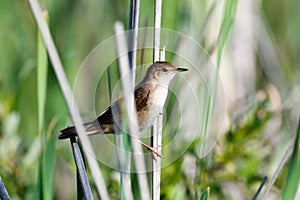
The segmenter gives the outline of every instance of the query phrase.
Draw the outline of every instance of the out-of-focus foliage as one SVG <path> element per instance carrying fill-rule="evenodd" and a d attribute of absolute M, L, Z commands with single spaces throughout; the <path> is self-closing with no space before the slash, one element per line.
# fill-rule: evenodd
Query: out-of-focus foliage
<path fill-rule="evenodd" d="M 161 199 L 193 198 L 202 194 L 196 194 L 199 189 L 195 183 L 201 183 L 201 192 L 210 186 L 209 199 L 251 199 L 264 176 L 272 176 L 288 144 L 295 134 L 299 113 L 300 39 L 299 35 L 300 1 L 292 0 L 276 2 L 270 0 L 260 1 L 238 1 L 236 10 L 237 14 L 225 45 L 220 63 L 220 72 L 224 86 L 227 116 L 224 123 L 224 129 L 214 149 L 204 158 L 199 161 L 197 155 L 196 140 L 177 161 L 162 169 Z M 41 146 L 38 131 L 37 81 L 37 57 L 37 30 L 27 1 L 2 1 L 0 3 L 0 138 L 0 175 L 12 199 L 36 199 L 38 195 L 39 160 L 41 152 Z M 71 84 L 75 81 L 76 73 L 87 54 L 98 44 L 113 35 L 113 23 L 120 19 L 127 27 L 129 12 L 129 1 L 120 0 L 106 1 L 101 0 L 79 1 L 41 0 L 41 6 L 49 11 L 49 26 Z M 163 4 L 162 27 L 173 29 L 187 34 L 209 51 L 212 61 L 217 62 L 214 58 L 220 25 L 225 1 L 165 0 Z M 68 141 L 58 141 L 55 146 L 56 158 L 53 196 L 57 199 L 74 199 L 76 194 L 74 166 Z M 49 66 L 47 85 L 44 125 L 46 131 L 56 137 L 60 129 L 66 126 L 70 121 L 66 107 L 53 70 Z M 118 172 L 106 166 L 101 166 L 112 199 L 118 198 L 119 178 Z M 153 26 L 153 1 L 141 1 L 140 26 Z M 109 103 L 107 84 L 99 86 L 97 93 L 100 97 L 96 105 L 100 113 Z M 287 172 L 285 168 L 269 195 L 270 199 L 278 199 L 285 183 Z M 248 64 L 252 64 L 250 68 L 246 68 Z"/>

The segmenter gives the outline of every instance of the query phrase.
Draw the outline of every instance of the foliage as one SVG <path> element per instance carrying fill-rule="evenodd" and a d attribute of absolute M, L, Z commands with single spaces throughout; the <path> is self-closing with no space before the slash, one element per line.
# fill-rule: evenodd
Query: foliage
<path fill-rule="evenodd" d="M 264 176 L 271 176 L 278 164 L 287 145 L 295 135 L 299 111 L 298 93 L 300 62 L 299 57 L 300 45 L 298 33 L 299 28 L 299 1 L 291 0 L 274 3 L 268 0 L 251 4 L 249 27 L 252 27 L 253 37 L 234 43 L 243 34 L 236 24 L 239 19 L 243 3 L 248 1 L 227 1 L 222 2 L 165 0 L 163 4 L 162 26 L 182 32 L 192 37 L 208 51 L 210 57 L 217 53 L 217 61 L 226 93 L 227 111 L 223 132 L 213 150 L 198 163 L 197 140 L 193 141 L 185 153 L 178 159 L 162 169 L 161 199 L 187 198 L 192 199 L 201 195 L 198 191 L 202 192 L 202 199 L 216 199 L 249 199 L 253 196 Z M 37 199 L 39 193 L 55 199 L 74 199 L 76 194 L 75 182 L 74 163 L 68 141 L 56 141 L 59 130 L 70 123 L 68 113 L 54 74 L 50 66 L 48 73 L 39 71 L 36 26 L 26 1 L 0 1 L 0 24 L 4 27 L 0 33 L 0 175 L 12 199 Z M 66 71 L 71 84 L 75 82 L 77 72 L 86 55 L 98 44 L 113 35 L 113 23 L 118 20 L 128 23 L 129 1 L 76 1 L 42 0 L 42 6 L 48 10 L 50 18 L 49 25 Z M 295 166 L 299 165 L 299 149 L 295 148 L 290 167 L 285 167 L 270 193 L 279 199 L 283 190 L 288 195 L 288 188 L 296 189 L 297 177 L 293 175 Z M 120 182 L 116 171 L 106 166 L 100 165 L 112 199 L 118 198 Z M 101 77 L 97 92 L 96 110 L 100 112 L 110 103 L 107 77 Z M 140 27 L 153 25 L 152 1 L 141 1 Z M 252 53 L 246 52 L 242 57 L 243 62 L 237 61 L 240 54 L 236 54 L 237 45 L 242 43 L 246 46 L 250 44 Z M 254 73 L 248 71 L 240 66 L 245 63 L 254 63 Z M 166 125 L 164 142 L 168 142 L 173 129 Z M 238 82 L 248 76 L 255 76 L 251 81 Z M 167 117 L 173 108 L 167 105 Z M 244 70 L 247 76 L 239 77 Z M 152 60 L 147 53 L 146 61 Z M 133 180 L 133 191 L 137 189 Z M 87 81 L 92 74 L 86 74 Z M 244 95 L 239 91 L 241 87 L 244 91 Z"/>

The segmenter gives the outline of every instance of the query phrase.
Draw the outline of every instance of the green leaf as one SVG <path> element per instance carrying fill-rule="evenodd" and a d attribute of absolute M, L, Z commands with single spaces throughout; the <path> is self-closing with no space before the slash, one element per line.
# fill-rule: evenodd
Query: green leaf
<path fill-rule="evenodd" d="M 295 138 L 295 142 L 292 156 L 290 162 L 288 173 L 285 185 L 283 191 L 282 195 L 282 199 L 294 199 L 295 194 L 299 183 L 300 177 L 299 168 L 300 170 L 300 154 L 299 150 L 300 130 L 300 119 L 299 117 L 297 132 Z"/>
<path fill-rule="evenodd" d="M 217 47 L 218 45 L 217 58 L 217 67 L 219 68 L 221 58 L 223 49 L 226 41 L 227 41 L 234 19 L 236 13 L 237 3 L 238 5 L 238 0 L 226 0 L 224 9 L 223 14 L 224 15 L 223 18 L 219 34 L 218 42 Z"/>
<path fill-rule="evenodd" d="M 48 130 L 48 136 L 46 139 L 46 144 L 44 148 L 43 149 L 43 156 L 42 154 L 43 160 L 42 166 L 43 186 L 43 199 L 53 199 L 53 181 L 55 166 L 55 162 L 56 156 L 55 147 L 56 137 L 52 133 L 57 121 L 56 119 L 53 119 L 50 123 Z"/>
<path fill-rule="evenodd" d="M 39 32 L 38 31 L 37 40 L 37 88 L 38 108 L 38 122 L 39 134 L 43 133 L 42 132 L 43 123 L 44 119 L 44 114 L 46 101 L 47 81 L 48 61 L 46 48 L 45 47 L 41 36 Z M 46 19 L 49 16 L 45 16 Z"/>
<path fill-rule="evenodd" d="M 202 194 L 200 198 L 200 200 L 208 200 L 210 191 L 210 190 L 209 186 Z"/>
<path fill-rule="evenodd" d="M 128 188 L 129 185 L 131 189 L 131 184 L 130 173 L 126 173 L 126 171 L 130 171 L 131 165 L 131 156 L 130 154 L 131 150 L 130 135 L 128 134 L 115 134 L 115 140 L 116 146 L 120 149 L 125 150 L 123 151 L 117 151 L 117 155 L 119 156 L 118 161 L 119 159 L 119 166 L 123 172 L 120 173 L 120 194 L 119 199 L 124 200 L 122 199 L 126 199 L 125 193 L 124 189 Z M 115 85 L 120 79 L 120 75 L 118 70 L 119 69 L 114 67 L 110 66 L 107 71 L 108 77 L 108 83 L 110 98 L 112 97 L 112 90 Z M 128 130 L 128 124 L 126 116 L 122 116 L 121 131 L 124 130 Z M 121 109 L 120 113 L 126 113 L 124 106 L 125 105 L 121 105 Z"/>
<path fill-rule="evenodd" d="M 41 151 L 39 169 L 39 193 L 40 198 L 44 199 L 49 200 L 53 199 L 53 182 L 55 163 L 55 143 L 56 139 L 53 135 L 52 132 L 56 124 L 56 120 L 52 120 L 46 132 L 44 125 L 44 121 L 46 100 L 47 86 L 48 66 L 48 62 L 47 51 L 45 47 L 41 36 L 38 31 L 37 40 L 37 86 L 38 120 L 38 130 L 41 141 Z M 48 13 L 44 10 L 44 17 L 48 22 Z"/>

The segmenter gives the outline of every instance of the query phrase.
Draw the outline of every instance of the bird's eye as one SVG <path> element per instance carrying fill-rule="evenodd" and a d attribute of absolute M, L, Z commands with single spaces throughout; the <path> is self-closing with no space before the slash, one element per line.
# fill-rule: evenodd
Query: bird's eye
<path fill-rule="evenodd" d="M 162 68 L 163 73 L 164 72 L 167 72 L 169 70 L 166 68 Z"/>

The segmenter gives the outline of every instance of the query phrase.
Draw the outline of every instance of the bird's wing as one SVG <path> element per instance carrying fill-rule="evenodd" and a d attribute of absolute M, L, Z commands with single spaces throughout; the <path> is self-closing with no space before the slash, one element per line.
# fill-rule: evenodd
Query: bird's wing
<path fill-rule="evenodd" d="M 119 100 L 115 102 L 109 107 L 102 112 L 98 118 L 97 118 L 100 124 L 113 124 L 115 120 L 115 122 L 117 122 L 121 120 L 120 107 L 120 103 L 121 99 L 119 99 Z"/>
<path fill-rule="evenodd" d="M 121 113 L 120 106 L 121 102 L 125 99 L 121 98 L 115 102 L 109 107 L 101 113 L 99 117 L 97 118 L 100 124 L 113 124 L 115 120 L 115 122 L 120 122 L 121 120 Z M 148 90 L 144 87 L 139 87 L 134 91 L 136 107 L 137 111 L 142 110 L 147 104 L 150 92 L 149 90 Z"/>
<path fill-rule="evenodd" d="M 135 98 L 136 108 L 137 112 L 138 112 L 147 106 L 148 101 L 150 92 L 151 91 L 145 88 L 147 87 L 138 87 L 137 89 L 136 87 L 135 94 Z"/>

